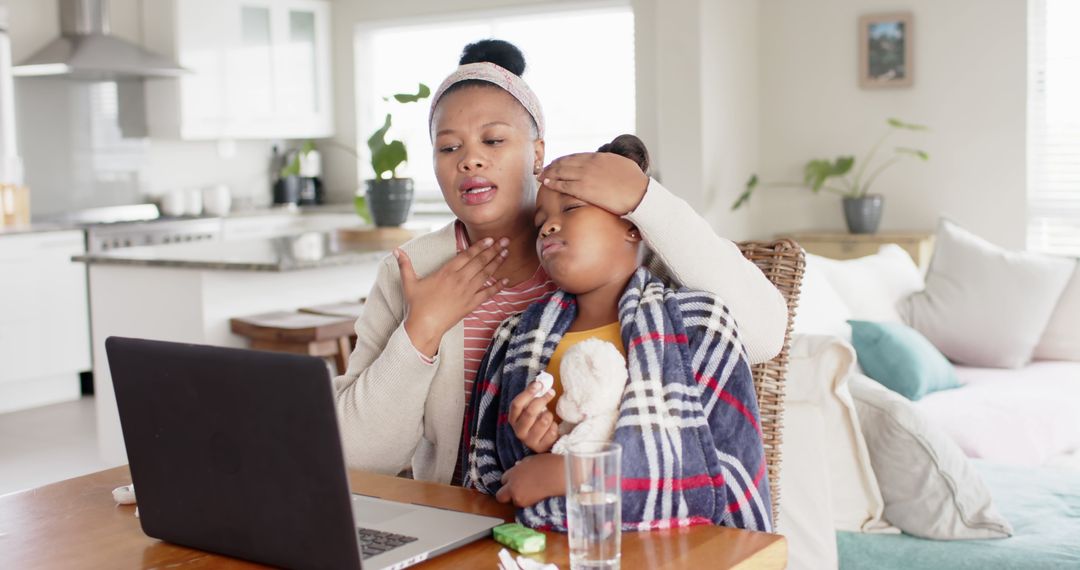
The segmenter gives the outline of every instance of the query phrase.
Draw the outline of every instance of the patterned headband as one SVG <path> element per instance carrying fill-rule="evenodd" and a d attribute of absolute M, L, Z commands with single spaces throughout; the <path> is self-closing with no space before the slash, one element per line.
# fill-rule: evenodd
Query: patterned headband
<path fill-rule="evenodd" d="M 520 102 L 533 119 L 537 127 L 539 139 L 543 139 L 545 131 L 545 125 L 542 110 L 538 99 L 533 91 L 521 77 L 496 64 L 489 62 L 477 62 L 460 66 L 444 80 L 435 93 L 429 113 L 429 133 L 432 127 L 435 108 L 441 98 L 449 88 L 458 83 L 469 80 L 477 80 L 489 82 L 503 89 Z"/>

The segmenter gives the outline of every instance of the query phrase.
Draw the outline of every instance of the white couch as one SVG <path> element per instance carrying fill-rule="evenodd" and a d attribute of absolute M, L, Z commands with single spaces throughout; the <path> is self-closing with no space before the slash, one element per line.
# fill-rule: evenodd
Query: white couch
<path fill-rule="evenodd" d="M 1080 448 L 1080 362 L 1050 361 L 1037 361 L 1017 370 L 981 368 L 959 366 L 955 369 L 962 385 L 960 389 L 935 392 L 916 402 L 916 406 L 952 437 L 969 457 L 986 459 L 1001 463 L 1032 466 L 1057 464 L 1071 460 Z"/>
<path fill-rule="evenodd" d="M 923 276 L 905 252 L 897 246 L 885 246 L 876 255 L 843 262 L 809 255 L 795 326 L 787 384 L 779 531 L 788 536 L 790 568 L 825 568 L 837 566 L 835 530 L 866 532 L 899 532 L 882 519 L 883 500 L 868 459 L 846 382 L 860 371 L 850 344 L 849 319 L 903 322 L 897 307 L 898 302 L 923 288 Z M 914 404 L 934 425 L 947 433 L 968 456 L 1019 465 L 1080 464 L 1080 361 L 1036 361 L 1016 370 L 956 366 L 961 388 L 932 393 Z"/>

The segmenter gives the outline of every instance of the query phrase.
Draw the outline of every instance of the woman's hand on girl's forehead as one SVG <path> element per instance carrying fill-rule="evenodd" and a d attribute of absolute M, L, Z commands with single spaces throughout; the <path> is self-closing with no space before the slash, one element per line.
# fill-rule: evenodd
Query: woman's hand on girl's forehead
<path fill-rule="evenodd" d="M 539 228 L 546 222 L 548 218 L 553 216 L 558 217 L 568 209 L 578 206 L 595 205 L 569 194 L 564 194 L 543 186 L 538 190 L 533 220 L 535 227 Z"/>
<path fill-rule="evenodd" d="M 632 212 L 642 200 L 649 183 L 649 178 L 634 161 L 619 155 L 606 153 L 579 153 L 558 158 L 546 167 L 537 178 L 544 186 L 555 191 L 574 196 L 620 216 Z"/>

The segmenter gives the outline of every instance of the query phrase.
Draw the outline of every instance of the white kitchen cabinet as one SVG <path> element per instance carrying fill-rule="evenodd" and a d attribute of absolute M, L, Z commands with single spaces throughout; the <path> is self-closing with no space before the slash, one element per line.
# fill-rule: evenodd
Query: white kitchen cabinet
<path fill-rule="evenodd" d="M 71 257 L 85 252 L 83 231 L 59 231 L 0 236 L 0 413 L 80 398 L 79 372 L 91 370 L 90 338 L 86 271 L 84 264 L 71 261 Z"/>
<path fill-rule="evenodd" d="M 189 139 L 210 139 L 325 138 L 333 135 L 332 88 L 330 74 L 330 2 L 326 0 L 143 0 L 144 43 L 149 49 L 175 57 L 190 73 L 179 78 L 147 79 L 145 86 L 148 131 L 151 137 Z"/>

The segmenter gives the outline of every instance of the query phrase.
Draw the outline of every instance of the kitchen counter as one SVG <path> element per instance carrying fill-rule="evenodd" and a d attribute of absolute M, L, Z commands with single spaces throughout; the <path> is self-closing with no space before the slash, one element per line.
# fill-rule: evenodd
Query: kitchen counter
<path fill-rule="evenodd" d="M 38 233 L 64 231 L 81 228 L 73 224 L 53 223 L 38 223 L 24 224 L 12 226 L 0 226 L 0 237 L 10 235 L 20 235 Z"/>
<path fill-rule="evenodd" d="M 104 344 L 111 335 L 221 346 L 248 347 L 247 340 L 232 333 L 229 322 L 232 318 L 340 302 L 355 302 L 370 293 L 383 258 L 409 236 L 393 230 L 374 231 L 370 228 L 356 226 L 279 236 L 192 242 L 158 246 L 126 247 L 95 254 L 78 255 L 71 259 L 87 263 L 98 444 L 103 460 L 114 463 L 124 463 L 125 451 Z M 433 222 L 409 222 L 405 228 L 421 233 L 440 227 Z"/>
<path fill-rule="evenodd" d="M 330 204 L 308 205 L 301 206 L 292 204 L 282 204 L 262 205 L 251 207 L 234 208 L 224 216 L 230 218 L 281 214 L 310 215 L 333 213 L 342 213 L 355 214 L 355 206 L 351 203 L 328 203 Z"/>
<path fill-rule="evenodd" d="M 219 220 L 223 221 L 264 217 L 285 216 L 301 218 L 335 215 L 355 216 L 355 206 L 351 203 L 335 203 L 299 206 L 292 204 L 241 204 L 222 216 L 212 215 L 208 213 L 192 216 L 161 216 L 153 202 L 123 206 L 111 206 L 51 215 L 30 223 L 13 226 L 0 226 L 0 236 L 87 228 L 94 225 L 118 223 L 152 223 L 156 221 L 197 220 Z M 442 201 L 414 202 L 410 222 L 438 221 L 444 223 L 453 219 L 453 215 Z"/>
<path fill-rule="evenodd" d="M 384 243 L 352 241 L 342 238 L 336 230 L 322 232 L 312 232 L 276 237 L 222 242 L 218 241 L 124 248 L 101 253 L 76 256 L 72 260 L 95 264 L 104 264 L 241 271 L 266 271 L 279 272 L 364 263 L 377 260 L 388 254 L 393 247 Z"/>

